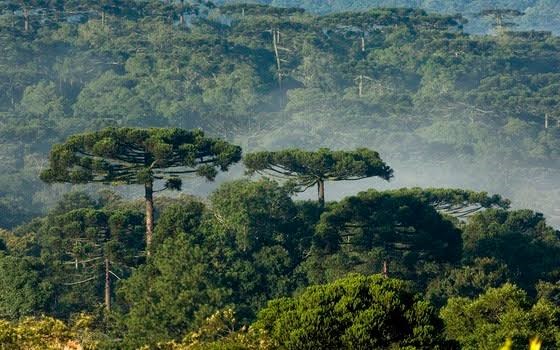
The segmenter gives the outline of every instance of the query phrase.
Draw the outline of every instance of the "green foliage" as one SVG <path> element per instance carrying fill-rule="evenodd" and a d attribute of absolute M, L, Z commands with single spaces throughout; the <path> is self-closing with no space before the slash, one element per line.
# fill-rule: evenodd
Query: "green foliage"
<path fill-rule="evenodd" d="M 64 214 L 77 209 L 92 208 L 98 208 L 97 202 L 92 199 L 90 195 L 85 192 L 76 191 L 64 194 L 61 200 L 57 202 L 56 206 L 53 210 L 53 213 L 60 214 Z"/>
<path fill-rule="evenodd" d="M 502 198 L 500 195 L 489 195 L 485 192 L 478 192 L 460 189 L 432 188 L 416 188 L 406 189 L 393 190 L 393 193 L 397 194 L 413 196 L 430 205 L 440 212 L 446 214 L 459 217 L 465 217 L 483 209 L 494 208 L 509 209 L 511 202 L 507 199 Z"/>
<path fill-rule="evenodd" d="M 78 183 L 88 183 L 97 182 L 107 184 L 143 184 L 145 189 L 146 213 L 146 255 L 150 255 L 153 236 L 154 218 L 153 197 L 155 181 L 165 180 L 164 189 L 155 190 L 158 192 L 167 189 L 180 190 L 182 183 L 180 176 L 186 174 L 195 174 L 212 181 L 220 170 L 226 171 L 232 163 L 239 161 L 241 157 L 241 148 L 218 139 L 207 138 L 201 130 L 189 131 L 176 128 L 153 128 L 149 129 L 127 128 L 108 128 L 97 132 L 73 135 L 63 144 L 54 145 L 49 157 L 50 168 L 43 170 L 40 175 L 42 180 L 48 183 L 61 182 Z"/>
<path fill-rule="evenodd" d="M 507 265 L 491 257 L 475 258 L 471 263 L 456 267 L 450 268 L 430 281 L 426 289 L 426 294 L 429 300 L 433 301 L 437 305 L 443 305 L 450 297 L 468 297 L 473 298 L 484 292 L 490 288 L 498 288 L 509 280 L 511 275 Z"/>
<path fill-rule="evenodd" d="M 490 288 L 485 293 L 474 299 L 464 298 L 452 298 L 440 313 L 446 325 L 446 335 L 450 338 L 457 340 L 460 344 L 462 349 L 478 349 L 482 348 L 497 349 L 502 345 L 507 338 L 511 338 L 515 346 L 521 348 L 527 345 L 528 340 L 537 337 L 544 341 L 543 348 L 559 346 L 557 338 L 559 330 L 558 325 L 560 315 L 556 306 L 544 300 L 540 300 L 534 304 L 530 303 L 525 292 L 514 285 L 506 284 L 499 288 Z"/>
<path fill-rule="evenodd" d="M 58 95 L 54 83 L 40 82 L 36 85 L 27 87 L 24 92 L 21 102 L 21 106 L 26 113 L 29 113 L 36 117 L 46 117 L 54 119 L 64 117 L 64 111 L 63 98 Z"/>
<path fill-rule="evenodd" d="M 447 221 L 432 207 L 408 191 L 382 192 L 371 190 L 345 199 L 340 202 L 328 207 L 317 225 L 314 245 L 319 263 L 311 268 L 312 274 L 318 276 L 344 261 L 344 267 L 341 272 L 363 267 L 367 269 L 364 273 L 381 272 L 384 261 L 388 263 L 390 274 L 410 278 L 421 272 L 423 264 L 430 262 L 440 263 L 457 262 L 461 256 L 461 238 L 460 233 L 451 222 Z M 333 259 L 333 255 L 337 257 L 332 263 L 322 264 L 323 256 L 331 254 L 327 261 Z M 317 283 L 324 281 L 312 279 Z"/>
<path fill-rule="evenodd" d="M 222 185 L 211 197 L 214 220 L 211 229 L 214 233 L 218 242 L 217 258 L 222 257 L 224 281 L 234 293 L 233 295 L 239 316 L 251 320 L 258 309 L 265 305 L 268 299 L 288 294 L 296 288 L 298 281 L 293 273 L 309 247 L 311 233 L 302 225 L 295 205 L 286 189 L 269 180 L 262 180 L 257 182 L 238 181 Z"/>
<path fill-rule="evenodd" d="M 227 170 L 230 165 L 241 158 L 241 149 L 220 140 L 206 138 L 201 130 L 189 131 L 178 129 L 155 129 L 109 128 L 98 132 L 75 135 L 69 138 L 66 143 L 54 146 L 50 156 L 51 167 L 41 173 L 41 178 L 47 182 L 66 182 L 77 183 L 98 182 L 107 183 L 144 184 L 157 180 L 175 178 L 180 174 L 195 173 L 212 180 L 217 174 L 216 168 Z"/>
<path fill-rule="evenodd" d="M 346 149 L 369 147 L 391 158 L 391 165 L 403 174 L 420 169 L 438 169 L 436 176 L 427 170 L 417 178 L 428 179 L 431 186 L 441 183 L 488 189 L 532 207 L 538 202 L 550 215 L 554 201 L 542 188 L 554 188 L 557 163 L 557 39 L 540 31 L 558 28 L 557 4 L 547 0 L 501 1 L 492 8 L 525 11 L 527 15 L 516 20 L 521 29 L 537 31 L 506 33 L 498 37 L 463 34 L 462 27 L 489 28 L 479 17 L 465 24 L 465 18 L 449 14 L 464 13 L 467 17 L 487 9 L 482 2 L 401 1 L 373 0 L 317 2 L 297 2 L 277 0 L 264 3 L 307 8 L 317 12 L 338 12 L 322 17 L 294 9 L 241 4 L 221 7 L 196 2 L 110 1 L 101 5 L 97 2 L 56 1 L 4 2 L 0 18 L 0 45 L 4 48 L 0 63 L 0 157 L 5 165 L 18 169 L 18 177 L 31 179 L 32 183 L 14 182 L 5 173 L 0 178 L 3 196 L 15 201 L 30 212 L 25 215 L 11 214 L 17 224 L 54 201 L 55 194 L 45 189 L 35 178 L 51 145 L 59 143 L 74 133 L 95 131 L 111 126 L 203 128 L 207 133 L 246 143 L 249 149 L 275 149 L 287 147 Z M 279 58 L 274 51 L 271 30 L 280 31 Z M 512 187 L 498 163 L 512 165 L 508 176 L 520 184 Z M 520 188 L 527 188 L 537 195 L 527 196 Z M 544 128 L 545 113 L 549 119 L 548 129 Z M 538 18 L 538 27 L 528 24 Z"/>
<path fill-rule="evenodd" d="M 188 235 L 198 229 L 205 214 L 205 208 L 204 204 L 196 200 L 190 200 L 185 203 L 174 203 L 166 207 L 165 208 L 158 220 L 158 224 L 155 230 L 154 242 L 156 246 L 162 243 L 169 238 L 174 238 L 180 235 Z"/>
<path fill-rule="evenodd" d="M 207 318 L 199 328 L 187 334 L 180 343 L 174 342 L 158 344 L 157 349 L 165 350 L 209 350 L 213 349 L 242 350 L 270 350 L 276 348 L 273 343 L 263 331 L 254 327 L 240 326 L 232 309 L 226 309 L 218 311 Z"/>
<path fill-rule="evenodd" d="M 130 86 L 130 81 L 124 77 L 118 75 L 111 71 L 108 71 L 85 87 L 78 96 L 76 102 L 73 106 L 75 116 L 90 118 L 106 118 L 109 116 L 113 118 L 127 118 L 132 115 L 132 121 L 139 121 L 146 120 L 149 116 L 150 111 L 140 97 L 135 95 L 128 87 Z"/>
<path fill-rule="evenodd" d="M 511 27 L 516 25 L 515 23 L 510 21 L 514 18 L 522 16 L 525 14 L 519 10 L 511 9 L 486 9 L 480 12 L 479 16 L 486 17 L 490 17 L 494 19 L 495 23 L 493 24 L 497 31 L 503 31 L 507 27 Z"/>
<path fill-rule="evenodd" d="M 352 151 L 333 151 L 323 148 L 315 152 L 304 151 L 297 149 L 291 149 L 275 152 L 264 151 L 246 155 L 243 161 L 249 174 L 258 173 L 270 175 L 281 178 L 288 179 L 290 184 L 297 190 L 303 191 L 315 185 L 319 185 L 319 202 L 324 203 L 324 181 L 358 180 L 376 176 L 386 180 L 392 179 L 393 170 L 384 163 L 377 152 L 363 148 Z"/>
<path fill-rule="evenodd" d="M 321 17 L 298 9 L 241 4 L 218 7 L 203 1 L 0 1 L 0 163 L 0 228 L 0 249 L 0 317 L 12 319 L 43 313 L 67 319 L 83 311 L 93 312 L 108 348 L 164 345 L 174 338 L 178 347 L 225 348 L 293 347 L 328 340 L 343 348 L 375 347 L 368 327 L 381 327 L 399 335 L 389 342 L 401 347 L 437 347 L 442 330 L 430 307 L 392 281 L 373 277 L 355 277 L 303 292 L 303 296 L 279 300 L 265 312 L 268 329 L 247 326 L 269 299 L 287 297 L 314 283 L 332 282 L 354 271 L 368 275 L 381 271 L 386 261 L 389 276 L 404 277 L 439 306 L 452 297 L 445 312 L 448 335 L 466 348 L 497 347 L 510 335 L 522 347 L 532 335 L 540 335 L 550 348 L 557 346 L 558 264 L 558 232 L 547 225 L 542 215 L 527 211 L 509 211 L 508 199 L 468 190 L 419 188 L 364 193 L 327 205 L 291 200 L 290 191 L 329 182 L 377 176 L 388 180 L 393 172 L 372 148 L 387 156 L 403 184 L 485 189 L 511 198 L 516 207 L 533 207 L 550 215 L 556 206 L 560 147 L 558 76 L 560 40 L 547 31 L 559 32 L 558 3 L 548 0 L 497 1 L 484 19 L 472 17 L 489 5 L 482 1 L 337 0 L 323 1 L 266 0 L 262 2 L 332 13 Z M 247 150 L 289 150 L 252 153 L 245 159 L 250 171 L 290 177 L 286 187 L 268 180 L 231 182 L 219 188 L 206 205 L 195 199 L 156 199 L 156 221 L 153 256 L 144 261 L 140 207 L 146 203 L 124 201 L 138 194 L 128 186 L 122 197 L 106 193 L 97 201 L 80 192 L 64 196 L 67 185 L 45 187 L 38 179 L 49 150 L 54 148 L 43 178 L 49 182 L 147 184 L 146 198 L 163 189 L 180 190 L 182 174 L 195 174 L 210 180 L 241 159 L 241 149 L 217 138 L 246 144 Z M 38 319 L 0 325 L 1 343 L 9 347 L 42 348 L 80 337 L 54 319 Z M 337 296 L 337 310 L 328 310 L 329 328 L 316 327 L 309 343 L 300 338 L 321 320 L 309 318 L 325 294 Z M 110 260 L 112 313 L 101 312 L 104 259 Z M 398 322 L 386 321 L 381 310 L 397 310 Z M 527 292 L 510 287 L 497 292 L 491 288 L 513 281 Z M 499 35 L 467 35 L 486 32 L 500 26 Z M 541 298 L 534 306 L 524 293 Z M 521 31 L 504 31 L 515 23 Z M 49 215 L 32 220 L 50 207 Z M 346 307 L 356 301 L 362 309 Z"/>
<path fill-rule="evenodd" d="M 38 319 L 26 318 L 20 324 L 13 325 L 4 320 L 0 321 L 0 343 L 7 348 L 14 349 L 28 349 L 32 350 L 47 349 L 51 350 L 59 349 L 72 339 L 67 327 L 62 321 L 48 317 Z"/>
<path fill-rule="evenodd" d="M 181 337 L 185 331 L 191 330 L 206 317 L 218 309 L 226 305 L 226 298 L 229 294 L 228 290 L 216 284 L 221 265 L 218 261 L 213 261 L 209 246 L 201 244 L 204 238 L 195 231 L 165 240 L 161 246 L 157 249 L 147 264 L 139 268 L 119 289 L 121 296 L 128 308 L 127 316 L 124 321 L 124 326 L 126 330 L 124 342 L 130 347 L 138 347 L 145 344 L 155 344 L 159 342 Z"/>
<path fill-rule="evenodd" d="M 280 186 L 276 182 L 264 179 L 257 182 L 251 182 L 247 180 L 240 180 L 223 184 L 212 194 L 210 198 L 214 215 L 221 228 L 234 238 L 236 246 L 242 251 L 256 251 L 275 242 L 295 243 L 298 238 L 298 223 L 295 218 L 297 214 L 297 210 L 286 189 Z"/>
<path fill-rule="evenodd" d="M 3 213 L 0 217 L 0 228 L 10 229 L 23 222 L 29 219 L 33 216 L 33 212 L 30 212 L 29 208 L 26 208 L 24 204 L 22 199 L 17 197 L 0 197 L 0 212 Z"/>
<path fill-rule="evenodd" d="M 103 347 L 182 349 L 189 348 L 211 349 L 334 348 L 418 347 L 443 348 L 451 345 L 441 339 L 443 332 L 434 308 L 413 293 L 421 292 L 437 306 L 473 298 L 507 281 L 521 282 L 532 295 L 535 289 L 542 300 L 533 322 L 542 322 L 542 331 L 555 322 L 553 313 L 557 300 L 555 248 L 557 233 L 545 224 L 543 217 L 528 211 L 507 211 L 508 201 L 498 196 L 463 190 L 413 188 L 380 192 L 371 190 L 323 207 L 311 201 L 294 202 L 290 197 L 290 189 L 271 180 L 263 179 L 255 182 L 240 180 L 222 184 L 210 197 L 207 205 L 191 197 L 160 200 L 161 214 L 156 228 L 153 255 L 145 261 L 141 258 L 143 229 L 139 205 L 117 198 L 108 208 L 102 205 L 114 196 L 105 193 L 98 202 L 80 192 L 67 195 L 48 216 L 0 235 L 5 246 L 0 265 L 3 271 L 5 294 L 0 303 L 6 319 L 44 312 L 66 318 L 84 310 L 101 316 L 94 332 L 104 332 Z M 112 276 L 109 286 L 113 313 L 101 312 L 105 268 L 100 262 L 106 259 L 110 261 L 110 271 L 121 279 L 117 284 Z M 521 323 L 503 324 L 489 340 L 497 344 L 511 334 L 517 342 L 531 334 L 528 330 L 517 336 L 510 330 Z M 470 210 L 479 211 L 464 221 L 446 219 L 438 211 Z M 407 283 L 376 275 L 386 262 L 389 276 L 408 278 Z M 447 326 L 449 341 L 472 342 L 452 332 L 454 325 Z M 508 249 L 527 260 L 524 264 L 508 256 Z M 536 333 L 552 341 L 554 331 Z M 216 312 L 230 308 L 234 317 Z M 354 271 L 371 277 L 346 276 Z M 544 252 L 546 259 L 537 260 L 534 254 Z M 327 285 L 308 287 L 318 283 L 332 283 Z M 487 307 L 500 307 L 495 302 Z M 461 318 L 452 322 L 468 322 Z"/>
<path fill-rule="evenodd" d="M 429 348 L 434 349 L 443 348 L 446 344 L 441 333 L 443 327 L 434 310 L 428 303 L 418 299 L 403 281 L 385 278 L 378 275 L 368 277 L 353 275 L 330 284 L 310 287 L 294 298 L 284 298 L 271 301 L 259 314 L 256 326 L 265 330 L 281 349 L 314 349 L 321 348 L 352 349 L 385 348 L 397 347 L 402 348 Z"/>
<path fill-rule="evenodd" d="M 257 2 L 282 7 L 296 7 L 320 14 L 352 11 L 356 12 L 366 10 L 382 12 L 386 8 L 398 7 L 401 13 L 407 13 L 400 8 L 416 8 L 425 10 L 432 13 L 453 14 L 462 13 L 469 21 L 465 26 L 467 30 L 479 33 L 484 32 L 490 29 L 490 24 L 480 18 L 480 13 L 484 11 L 500 9 L 516 14 L 524 12 L 524 16 L 516 20 L 523 30 L 529 30 L 537 28 L 543 30 L 550 30 L 558 32 L 558 20 L 551 14 L 556 12 L 558 4 L 550 0 L 505 0 L 495 1 L 490 4 L 484 1 L 454 0 L 444 1 L 422 0 L 337 0 L 326 2 L 320 2 L 309 0 L 298 1 L 292 0 L 260 0 Z M 408 10 L 412 18 L 421 16 L 422 11 L 417 10 L 416 13 Z M 228 4 L 237 1 L 231 0 L 221 0 L 216 3 L 224 3 Z M 246 11 L 251 11 L 251 6 L 245 4 Z M 238 8 L 242 5 L 233 6 Z"/>
<path fill-rule="evenodd" d="M 210 212 L 203 211 L 199 204 L 191 203 L 168 207 L 160 218 L 155 237 L 163 241 L 147 264 L 138 269 L 122 286 L 119 291 L 129 309 L 124 322 L 127 330 L 127 342 L 136 346 L 148 343 L 153 344 L 171 339 L 181 339 L 187 331 L 192 331 L 214 312 L 232 304 L 243 322 L 253 319 L 258 309 L 266 304 L 267 300 L 289 294 L 295 289 L 294 269 L 300 261 L 303 248 L 299 242 L 300 238 L 305 236 L 299 227 L 296 207 L 285 189 L 273 181 L 263 180 L 258 182 L 240 181 L 224 184 L 212 195 Z M 197 210 L 204 212 L 202 217 L 194 218 Z"/>
<path fill-rule="evenodd" d="M 66 323 L 60 320 L 43 316 L 34 318 L 30 317 L 23 318 L 16 322 L 9 322 L 4 320 L 0 320 L 0 342 L 3 348 L 18 350 L 49 350 L 70 349 L 81 349 L 90 350 L 97 349 L 100 342 L 99 335 L 91 329 L 94 319 L 90 315 L 80 314 L 70 322 Z"/>
<path fill-rule="evenodd" d="M 38 248 L 37 243 L 37 238 L 33 233 L 26 231 L 29 227 L 24 226 L 16 229 L 18 232 L 17 233 L 5 230 L 0 229 L 0 239 L 2 242 L 2 249 L 10 255 L 19 257 L 26 256 L 38 256 L 37 252 Z"/>
<path fill-rule="evenodd" d="M 359 149 L 353 152 L 337 151 L 331 151 L 327 149 L 321 149 L 316 152 L 310 152 L 295 149 L 276 152 L 261 152 L 249 154 L 245 157 L 244 162 L 249 172 L 260 172 L 276 174 L 288 177 L 296 177 L 296 182 L 299 186 L 306 187 L 312 186 L 319 180 L 335 181 L 348 180 L 356 180 L 374 176 L 378 176 L 387 180 L 392 177 L 392 169 L 383 162 L 377 152 L 365 149 Z"/>
<path fill-rule="evenodd" d="M 472 216 L 463 230 L 464 259 L 469 262 L 481 257 L 492 257 L 498 262 L 506 265 L 513 281 L 521 287 L 531 291 L 539 280 L 548 281 L 555 281 L 558 276 L 558 250 L 560 246 L 560 233 L 547 225 L 543 215 L 529 210 L 507 211 L 496 209 L 490 209 Z"/>
<path fill-rule="evenodd" d="M 10 320 L 16 320 L 24 316 L 38 315 L 43 310 L 47 309 L 48 303 L 52 301 L 53 285 L 44 277 L 44 268 L 38 259 L 30 257 L 19 257 L 7 255 L 0 252 L 0 318 Z"/>
<path fill-rule="evenodd" d="M 44 304 L 40 307 L 35 308 L 35 312 L 42 311 L 62 317 L 68 317 L 77 311 L 95 312 L 104 301 L 103 292 L 105 285 L 105 267 L 104 263 L 106 259 L 112 274 L 110 278 L 114 284 L 118 278 L 127 278 L 133 268 L 142 261 L 138 257 L 143 250 L 144 244 L 143 216 L 135 211 L 115 209 L 111 210 L 98 209 L 89 207 L 64 211 L 59 211 L 66 204 L 61 204 L 59 208 L 46 217 L 35 222 L 23 232 L 30 232 L 36 238 L 31 248 L 19 249 L 20 254 L 37 254 L 41 264 L 38 269 L 42 274 L 39 280 L 48 286 L 52 297 L 49 304 Z M 112 299 L 114 294 L 110 285 L 110 299 Z M 9 250 L 13 254 L 19 253 L 13 248 Z M 87 197 L 81 197 L 88 202 Z M 84 195 L 77 193 L 78 197 Z"/>

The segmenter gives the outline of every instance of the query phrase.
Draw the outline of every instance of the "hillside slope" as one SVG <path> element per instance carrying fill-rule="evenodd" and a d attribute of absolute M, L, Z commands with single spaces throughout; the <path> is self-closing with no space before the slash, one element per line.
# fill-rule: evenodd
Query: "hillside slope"
<path fill-rule="evenodd" d="M 37 173 L 44 165 L 50 145 L 75 132 L 111 125 L 199 127 L 240 144 L 247 150 L 289 147 L 317 148 L 323 146 L 334 148 L 370 147 L 378 150 L 396 170 L 394 186 L 406 185 L 461 186 L 503 194 L 512 198 L 514 205 L 544 210 L 548 215 L 555 215 L 559 162 L 559 93 L 560 39 L 544 32 L 502 32 L 498 35 L 478 36 L 463 33 L 463 17 L 429 14 L 421 10 L 385 9 L 317 16 L 298 10 L 245 5 L 216 7 L 201 5 L 180 8 L 154 3 L 132 3 L 104 11 L 94 7 L 32 10 L 27 20 L 18 9 L 4 10 L 0 19 L 0 85 L 0 153 L 5 171 L 0 176 L 0 206 L 11 213 L 0 224 L 7 228 L 49 205 L 58 195 L 38 182 Z"/>

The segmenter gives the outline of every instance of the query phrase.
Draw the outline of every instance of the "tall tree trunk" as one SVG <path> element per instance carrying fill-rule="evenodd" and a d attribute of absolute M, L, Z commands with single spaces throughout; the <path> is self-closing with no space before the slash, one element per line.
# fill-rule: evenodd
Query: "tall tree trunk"
<path fill-rule="evenodd" d="M 282 107 L 284 104 L 283 88 L 282 83 L 281 58 L 280 60 L 279 53 L 279 48 L 278 46 L 280 38 L 280 31 L 278 30 L 271 29 L 271 31 L 273 38 L 273 46 L 275 54 L 277 69 L 278 80 L 280 96 L 280 103 Z"/>
<path fill-rule="evenodd" d="M 29 13 L 29 9 L 25 8 L 23 11 L 24 21 L 24 31 L 27 32 L 28 32 L 30 28 L 29 21 L 30 23 L 29 18 L 30 14 Z"/>
<path fill-rule="evenodd" d="M 150 251 L 153 237 L 154 219 L 153 191 L 153 180 L 145 184 L 145 193 L 146 211 L 145 216 L 146 214 L 146 255 L 150 256 L 151 252 Z"/>
<path fill-rule="evenodd" d="M 363 95 L 363 75 L 360 75 L 359 78 L 359 97 L 362 97 Z"/>
<path fill-rule="evenodd" d="M 180 9 L 180 14 L 179 18 L 180 24 L 181 26 L 185 24 L 185 17 L 184 15 L 185 11 L 184 0 L 181 0 L 180 3 L 181 4 Z"/>
<path fill-rule="evenodd" d="M 318 200 L 321 208 L 323 208 L 325 205 L 325 190 L 324 179 L 323 181 L 322 179 L 317 182 L 318 188 Z"/>
<path fill-rule="evenodd" d="M 110 301 L 111 295 L 110 277 L 110 273 L 109 266 L 110 268 L 109 260 L 106 256 L 104 263 L 105 263 L 105 307 L 107 312 L 111 312 L 111 299 Z"/>
<path fill-rule="evenodd" d="M 105 24 L 105 11 L 102 11 L 101 14 L 101 23 L 103 27 Z"/>

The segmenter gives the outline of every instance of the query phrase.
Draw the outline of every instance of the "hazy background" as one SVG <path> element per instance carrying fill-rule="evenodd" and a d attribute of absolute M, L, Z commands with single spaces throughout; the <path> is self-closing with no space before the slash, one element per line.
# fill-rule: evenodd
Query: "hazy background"
<path fill-rule="evenodd" d="M 245 151 L 294 147 L 345 149 L 367 147 L 377 150 L 395 170 L 395 178 L 389 183 L 377 180 L 327 184 L 327 200 L 335 200 L 368 188 L 427 187 L 460 187 L 501 194 L 511 199 L 515 208 L 529 208 L 544 212 L 554 225 L 560 225 L 560 211 L 557 204 L 560 166 L 559 122 L 560 76 L 559 4 L 551 0 L 455 1 L 283 1 L 261 2 L 279 6 L 298 6 L 310 12 L 243 5 L 214 8 L 206 3 L 188 2 L 186 8 L 175 2 L 150 1 L 104 7 L 97 2 L 61 2 L 62 6 L 0 1 L 0 137 L 0 208 L 6 215 L 0 226 L 11 227 L 47 210 L 69 189 L 85 188 L 78 186 L 44 186 L 36 176 L 45 165 L 50 146 L 77 132 L 111 126 L 172 126 L 203 129 L 209 134 L 241 144 Z M 243 170 L 236 166 L 230 173 L 219 176 L 215 184 L 196 179 L 185 183 L 185 192 L 206 195 L 222 181 L 243 176 Z M 525 14 L 506 19 L 514 25 L 498 30 L 492 17 L 476 15 L 485 9 L 519 9 Z M 280 29 L 280 72 L 277 66 L 271 33 Z M 377 7 L 420 7 L 430 13 L 401 9 L 376 11 Z M 141 196 L 139 189 L 118 187 L 127 196 Z M 315 196 L 312 188 L 302 198 Z M 282 73 L 281 89 L 277 73 Z M 359 78 L 363 79 L 360 96 Z"/>

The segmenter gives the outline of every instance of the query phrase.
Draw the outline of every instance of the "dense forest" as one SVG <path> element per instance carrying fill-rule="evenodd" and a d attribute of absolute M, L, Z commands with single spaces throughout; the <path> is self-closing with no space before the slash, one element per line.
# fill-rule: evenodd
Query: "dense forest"
<path fill-rule="evenodd" d="M 37 349 L 81 346 L 90 349 L 492 349 L 525 348 L 531 339 L 546 349 L 560 348 L 560 237 L 557 205 L 560 156 L 560 50 L 558 6 L 554 1 L 498 1 L 490 9 L 481 1 L 269 1 L 265 4 L 195 1 L 74 0 L 0 1 L 0 235 L 0 349 Z"/>
<path fill-rule="evenodd" d="M 512 32 L 508 28 L 496 29 L 499 35 L 475 36 L 462 33 L 464 18 L 428 14 L 422 11 L 377 9 L 360 13 L 340 13 L 319 17 L 298 10 L 248 6 L 213 7 L 189 4 L 175 6 L 149 2 L 130 4 L 109 2 L 101 7 L 86 3 L 58 2 L 40 7 L 23 7 L 3 1 L 0 38 L 2 44 L 0 90 L 0 155 L 7 170 L 0 175 L 0 209 L 11 214 L 0 218 L 0 226 L 10 228 L 53 206 L 64 190 L 59 187 L 47 188 L 37 179 L 51 145 L 76 132 L 111 125 L 200 127 L 210 134 L 234 141 L 248 150 L 293 147 L 312 149 L 320 147 L 341 148 L 369 147 L 382 153 L 399 175 L 391 186 L 458 186 L 504 194 L 518 208 L 531 207 L 551 216 L 558 215 L 554 201 L 558 193 L 558 95 L 557 75 L 559 43 L 557 37 L 541 32 Z M 193 184 L 195 193 L 208 193 L 208 185 Z"/>
<path fill-rule="evenodd" d="M 373 8 L 416 8 L 425 10 L 432 13 L 452 14 L 461 14 L 470 21 L 466 27 L 469 32 L 486 33 L 492 28 L 492 21 L 484 18 L 479 14 L 490 9 L 508 9 L 523 12 L 523 17 L 516 23 L 521 30 L 542 30 L 560 33 L 560 19 L 558 15 L 560 8 L 560 3 L 552 0 L 431 0 L 334 0 L 328 1 L 306 0 L 255 0 L 251 1 L 233 0 L 220 0 L 215 2 L 221 4 L 254 3 L 283 7 L 301 8 L 314 13 L 322 14 L 347 11 L 361 11 Z"/>

